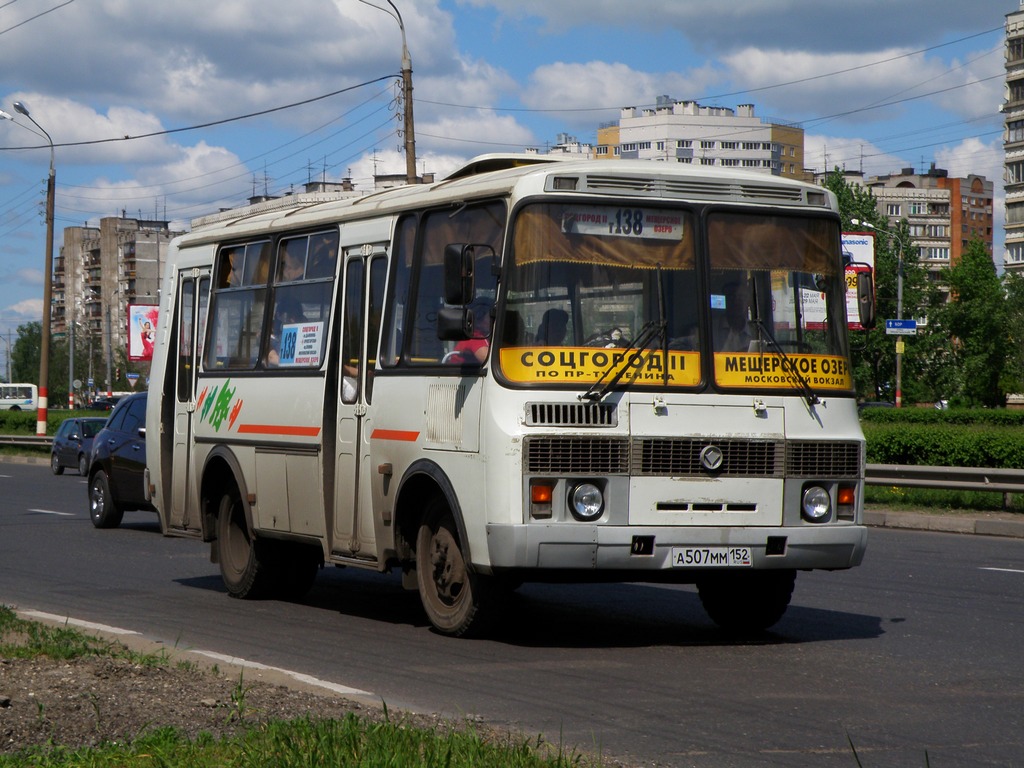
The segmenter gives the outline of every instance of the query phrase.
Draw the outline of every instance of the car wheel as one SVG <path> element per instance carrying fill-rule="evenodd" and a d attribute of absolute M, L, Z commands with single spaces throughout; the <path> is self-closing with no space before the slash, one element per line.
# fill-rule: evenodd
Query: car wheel
<path fill-rule="evenodd" d="M 123 517 L 123 510 L 118 508 L 111 493 L 108 479 L 106 473 L 100 469 L 91 479 L 89 487 L 90 514 L 93 525 L 98 528 L 115 528 L 120 524 Z"/>
<path fill-rule="evenodd" d="M 54 475 L 61 475 L 64 471 L 64 467 L 60 463 L 58 455 L 55 452 L 51 454 L 51 469 Z"/>
<path fill-rule="evenodd" d="M 78 459 L 78 469 L 81 476 L 86 476 L 88 472 L 88 458 L 85 454 L 81 454 Z"/>

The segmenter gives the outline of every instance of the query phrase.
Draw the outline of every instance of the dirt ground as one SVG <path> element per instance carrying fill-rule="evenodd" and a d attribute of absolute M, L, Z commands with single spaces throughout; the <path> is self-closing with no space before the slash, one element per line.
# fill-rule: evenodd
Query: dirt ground
<path fill-rule="evenodd" d="M 171 725 L 193 738 L 204 730 L 216 736 L 228 735 L 261 722 L 296 718 L 307 714 L 320 718 L 341 718 L 349 711 L 374 720 L 382 715 L 380 709 L 331 695 L 221 674 L 198 668 L 182 668 L 173 663 L 163 666 L 138 665 L 121 658 L 87 657 L 69 661 L 0 658 L 0 753 L 11 753 L 31 745 L 59 744 L 70 747 L 91 746 L 106 741 L 127 741 L 151 729 Z M 402 714 L 397 716 L 412 725 L 437 726 L 437 719 Z"/>

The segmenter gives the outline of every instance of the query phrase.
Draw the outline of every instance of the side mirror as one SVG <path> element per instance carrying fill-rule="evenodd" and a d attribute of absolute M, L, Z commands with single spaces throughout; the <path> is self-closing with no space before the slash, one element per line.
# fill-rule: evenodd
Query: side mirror
<path fill-rule="evenodd" d="M 474 325 L 474 313 L 468 306 L 439 308 L 437 318 L 437 335 L 439 339 L 459 341 L 471 338 Z"/>
<path fill-rule="evenodd" d="M 875 300 L 873 278 L 873 272 L 857 272 L 857 300 L 860 316 L 861 325 L 866 329 L 874 328 L 876 320 L 875 311 Z"/>
<path fill-rule="evenodd" d="M 453 243 L 445 246 L 444 253 L 444 299 L 446 304 L 455 305 L 466 305 L 472 300 L 474 289 L 474 247 L 469 244 Z"/>

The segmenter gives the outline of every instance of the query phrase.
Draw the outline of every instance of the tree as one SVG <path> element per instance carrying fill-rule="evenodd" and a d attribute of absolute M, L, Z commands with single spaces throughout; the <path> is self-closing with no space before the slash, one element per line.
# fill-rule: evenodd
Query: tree
<path fill-rule="evenodd" d="M 1024 393 L 1024 274 L 1013 272 L 1005 274 L 1003 285 L 1006 298 L 1006 324 L 1007 356 L 1001 385 L 1006 393 Z"/>
<path fill-rule="evenodd" d="M 942 273 L 950 289 L 950 301 L 941 311 L 942 327 L 949 341 L 953 358 L 962 376 L 962 385 L 954 400 L 970 406 L 1001 407 L 1005 405 L 1004 374 L 1008 353 L 1007 302 L 992 259 L 982 242 L 975 239 L 969 243 L 958 263 Z"/>
<path fill-rule="evenodd" d="M 893 400 L 895 396 L 895 340 L 884 332 L 884 319 L 897 318 L 898 268 L 901 261 L 903 269 L 903 318 L 916 318 L 926 315 L 935 301 L 935 293 L 929 285 L 926 271 L 919 263 L 917 251 L 909 247 L 910 239 L 907 223 L 904 219 L 896 229 L 891 229 L 888 220 L 877 212 L 877 201 L 870 189 L 848 184 L 839 169 L 826 176 L 825 186 L 837 196 L 844 231 L 863 229 L 873 231 L 875 238 L 875 269 L 876 313 L 879 321 L 874 330 L 851 333 L 851 354 L 854 379 L 857 395 L 868 399 Z M 926 357 L 905 354 L 903 358 L 902 379 L 905 401 L 910 402 L 932 396 L 922 388 Z M 906 344 L 913 349 L 919 345 L 920 339 Z M 852 224 L 853 220 L 867 223 L 870 227 Z"/>

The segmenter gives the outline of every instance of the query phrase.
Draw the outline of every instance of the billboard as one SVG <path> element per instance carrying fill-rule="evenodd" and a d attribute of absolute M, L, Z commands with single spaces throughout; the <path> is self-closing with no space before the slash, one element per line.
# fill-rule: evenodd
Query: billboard
<path fill-rule="evenodd" d="M 133 362 L 146 361 L 151 361 L 155 339 L 159 311 L 157 305 L 129 304 L 127 308 L 128 338 L 128 360 Z"/>
<path fill-rule="evenodd" d="M 875 261 L 875 237 L 873 233 L 861 232 L 844 232 L 841 236 L 843 258 L 845 267 L 845 273 L 847 287 L 846 298 L 849 330 L 864 330 L 860 317 L 860 310 L 857 297 L 857 277 L 860 272 L 871 272 L 873 281 Z"/>

